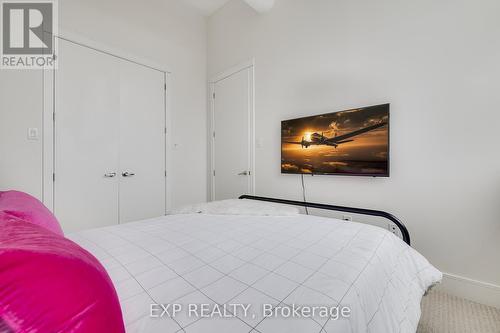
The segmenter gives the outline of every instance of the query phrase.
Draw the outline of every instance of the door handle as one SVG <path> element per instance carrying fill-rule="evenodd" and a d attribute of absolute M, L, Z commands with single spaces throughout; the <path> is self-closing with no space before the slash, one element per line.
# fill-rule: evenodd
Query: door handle
<path fill-rule="evenodd" d="M 250 175 L 250 171 L 244 171 L 237 174 L 240 176 L 246 176 Z"/>
<path fill-rule="evenodd" d="M 104 177 L 107 178 L 112 178 L 116 176 L 116 172 L 111 172 L 113 173 L 108 173 L 104 174 Z"/>
<path fill-rule="evenodd" d="M 131 177 L 135 175 L 135 173 L 127 172 L 123 172 L 122 175 L 124 177 Z"/>

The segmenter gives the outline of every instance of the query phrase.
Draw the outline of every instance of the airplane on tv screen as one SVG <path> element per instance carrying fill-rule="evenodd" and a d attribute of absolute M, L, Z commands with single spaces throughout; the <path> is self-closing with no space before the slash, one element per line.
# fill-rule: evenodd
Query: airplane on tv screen
<path fill-rule="evenodd" d="M 388 122 L 383 122 L 378 124 L 367 127 L 345 134 L 339 136 L 335 136 L 330 138 L 324 136 L 323 133 L 320 134 L 316 132 L 310 135 L 310 138 L 307 139 L 303 136 L 301 141 L 297 142 L 289 141 L 284 141 L 284 143 L 293 144 L 300 144 L 302 148 L 307 148 L 312 145 L 321 145 L 332 146 L 336 148 L 338 147 L 338 145 L 354 141 L 354 139 L 349 139 L 356 136 L 373 130 L 385 126 Z"/>

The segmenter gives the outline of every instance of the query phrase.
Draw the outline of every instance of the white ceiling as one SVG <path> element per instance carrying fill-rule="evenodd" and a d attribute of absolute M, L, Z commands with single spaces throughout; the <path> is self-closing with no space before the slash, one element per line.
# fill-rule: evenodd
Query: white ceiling
<path fill-rule="evenodd" d="M 212 14 L 217 10 L 222 7 L 225 3 L 229 1 L 230 0 L 182 0 L 187 3 L 191 6 L 201 11 L 204 15 L 208 16 Z"/>

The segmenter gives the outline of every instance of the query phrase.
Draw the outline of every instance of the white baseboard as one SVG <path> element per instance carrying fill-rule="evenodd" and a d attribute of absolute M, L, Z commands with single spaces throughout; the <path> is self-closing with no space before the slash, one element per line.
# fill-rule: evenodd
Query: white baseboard
<path fill-rule="evenodd" d="M 448 273 L 443 273 L 443 282 L 435 289 L 479 303 L 500 308 L 500 286 L 459 276 Z"/>

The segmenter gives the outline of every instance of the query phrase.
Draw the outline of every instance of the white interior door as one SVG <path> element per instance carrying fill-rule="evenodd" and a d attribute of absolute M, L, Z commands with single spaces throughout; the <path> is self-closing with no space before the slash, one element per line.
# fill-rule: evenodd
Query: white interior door
<path fill-rule="evenodd" d="M 59 44 L 59 68 L 55 72 L 55 159 L 54 206 L 55 212 L 66 232 L 110 225 L 164 215 L 166 203 L 165 95 L 165 73 L 115 56 L 67 41 L 61 40 Z"/>
<path fill-rule="evenodd" d="M 165 141 L 165 73 L 123 60 L 120 63 L 120 211 L 120 223 L 164 215 L 165 209 L 166 175 L 165 156 L 166 152 Z"/>
<path fill-rule="evenodd" d="M 118 223 L 119 141 L 119 67 L 115 58 L 97 51 L 62 40 L 59 43 L 59 68 L 55 72 L 56 77 L 55 134 L 55 181 L 54 186 L 55 196 L 54 211 L 66 232 L 109 225 Z"/>
<path fill-rule="evenodd" d="M 213 128 L 215 133 L 213 141 L 213 155 L 212 159 L 213 167 L 213 199 L 218 200 L 238 197 L 243 194 L 252 193 L 253 176 L 252 163 L 252 107 L 253 67 L 248 67 L 213 83 L 215 96 L 213 106 Z"/>

